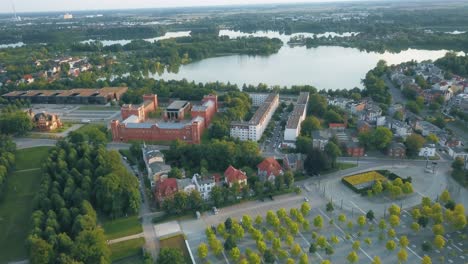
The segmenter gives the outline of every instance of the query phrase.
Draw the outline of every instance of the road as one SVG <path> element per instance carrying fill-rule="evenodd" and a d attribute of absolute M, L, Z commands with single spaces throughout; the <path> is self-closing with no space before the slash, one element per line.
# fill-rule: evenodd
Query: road
<path fill-rule="evenodd" d="M 144 175 L 138 170 L 139 185 L 140 193 L 142 197 L 139 215 L 142 221 L 143 232 L 143 236 L 145 239 L 145 250 L 151 254 L 154 261 L 156 261 L 157 256 L 159 251 L 159 241 L 156 235 L 152 221 L 153 215 L 149 207 L 149 200 L 147 196 L 145 191 L 144 180 Z M 122 162 L 130 173 L 134 176 L 134 171 L 127 161 L 121 157 Z"/>
<path fill-rule="evenodd" d="M 389 87 L 389 91 L 392 96 L 392 104 L 397 103 L 399 103 L 405 105 L 407 101 L 407 100 L 403 95 L 400 89 L 396 87 L 395 86 L 389 79 L 387 76 L 384 76 L 383 78 L 386 86 Z"/>

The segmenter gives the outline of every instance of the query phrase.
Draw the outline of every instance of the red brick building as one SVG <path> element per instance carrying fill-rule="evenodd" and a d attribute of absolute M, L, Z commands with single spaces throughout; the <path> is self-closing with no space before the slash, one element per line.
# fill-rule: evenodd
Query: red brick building
<path fill-rule="evenodd" d="M 360 146 L 358 143 L 354 142 L 347 142 L 346 145 L 346 150 L 348 155 L 352 157 L 360 157 L 364 156 L 365 152 L 364 147 Z"/>
<path fill-rule="evenodd" d="M 26 112 L 27 113 L 31 119 L 35 130 L 43 132 L 48 132 L 59 128 L 63 126 L 62 125 L 60 118 L 55 114 L 51 114 L 43 112 L 35 114 L 33 113 L 31 109 Z"/>
<path fill-rule="evenodd" d="M 143 95 L 143 99 L 144 101 L 143 103 L 139 105 L 125 104 L 121 107 L 121 115 L 123 120 L 127 119 L 128 118 L 133 115 L 137 116 L 140 121 L 140 122 L 145 121 L 148 117 L 148 113 L 156 111 L 158 106 L 157 95 Z"/>
<path fill-rule="evenodd" d="M 158 105 L 156 96 L 147 96 L 142 108 L 133 109 L 127 108 L 122 110 L 122 118 L 127 117 L 122 122 L 115 120 L 111 120 L 111 130 L 114 141 L 121 141 L 125 142 L 131 140 L 156 141 L 162 141 L 181 140 L 188 143 L 199 144 L 201 141 L 201 137 L 204 129 L 208 127 L 213 117 L 217 111 L 217 95 L 208 95 L 203 98 L 203 105 L 192 107 L 190 120 L 186 119 L 182 113 L 185 113 L 187 108 L 190 107 L 190 103 L 185 101 L 175 101 L 167 108 L 164 114 L 165 119 L 157 122 L 144 122 L 148 114 L 147 110 L 154 108 L 155 111 Z M 132 112 L 136 114 L 126 116 Z"/>
<path fill-rule="evenodd" d="M 165 199 L 173 197 L 174 194 L 178 191 L 177 180 L 174 178 L 162 178 L 156 182 L 155 194 L 155 198 L 158 205 L 161 206 L 162 203 Z"/>
<path fill-rule="evenodd" d="M 406 155 L 406 148 L 404 144 L 402 143 L 392 142 L 392 143 L 389 147 L 387 152 L 388 156 L 395 158 L 404 158 Z"/>

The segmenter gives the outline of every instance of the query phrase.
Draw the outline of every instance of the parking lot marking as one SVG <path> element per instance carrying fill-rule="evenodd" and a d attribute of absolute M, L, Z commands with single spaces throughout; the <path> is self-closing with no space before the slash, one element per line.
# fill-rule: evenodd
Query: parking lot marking
<path fill-rule="evenodd" d="M 422 257 L 420 256 L 409 247 L 407 246 L 406 248 L 417 257 L 421 260 L 422 260 Z M 399 242 L 399 239 L 397 238 L 394 239 Z"/>
<path fill-rule="evenodd" d="M 373 260 L 373 258 L 369 256 L 367 252 L 365 251 L 360 247 L 361 248 L 359 248 L 361 252 L 367 256 L 372 262 Z M 346 235 L 346 231 L 345 233 L 338 225 L 335 224 L 337 223 L 333 223 L 334 226 L 344 235 Z M 318 209 L 321 214 L 326 218 L 327 218 L 328 222 L 330 220 L 330 216 L 329 218 L 320 208 Z M 353 238 L 349 239 L 354 243 L 354 239 Z"/>
<path fill-rule="evenodd" d="M 461 249 L 453 243 L 452 244 L 453 248 L 454 247 L 461 252 L 463 252 L 463 250 Z M 444 237 L 443 238 L 447 243 L 448 241 L 448 239 Z"/>
<path fill-rule="evenodd" d="M 310 242 L 305 238 L 301 232 L 299 232 L 299 234 L 301 237 L 306 243 L 310 248 Z M 323 259 L 319 253 L 317 252 L 314 253 L 321 259 L 319 260 L 323 260 Z"/>
<path fill-rule="evenodd" d="M 461 260 L 462 259 L 464 259 L 466 258 L 462 255 L 460 255 Z"/>
<path fill-rule="evenodd" d="M 349 202 L 351 203 L 359 210 L 364 214 L 366 214 L 366 212 L 364 211 L 357 205 L 352 201 Z"/>
<path fill-rule="evenodd" d="M 454 262 L 450 259 L 448 259 L 449 263 L 453 263 Z"/>

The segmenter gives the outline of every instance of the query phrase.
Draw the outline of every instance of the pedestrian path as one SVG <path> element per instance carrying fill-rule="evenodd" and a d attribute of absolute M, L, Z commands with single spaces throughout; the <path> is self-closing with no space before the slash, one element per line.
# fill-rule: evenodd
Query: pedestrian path
<path fill-rule="evenodd" d="M 125 241 L 139 238 L 144 237 L 144 232 L 137 234 L 123 237 L 107 241 L 107 244 L 113 244 Z"/>

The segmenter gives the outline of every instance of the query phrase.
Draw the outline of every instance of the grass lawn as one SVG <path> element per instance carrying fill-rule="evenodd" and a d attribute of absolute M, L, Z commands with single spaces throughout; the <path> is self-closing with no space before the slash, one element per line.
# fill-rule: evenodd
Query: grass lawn
<path fill-rule="evenodd" d="M 369 171 L 371 172 L 367 172 L 349 176 L 342 178 L 346 181 L 352 185 L 358 185 L 369 182 L 373 182 L 377 180 L 383 181 L 381 182 L 388 180 L 384 176 L 379 173 L 375 171 Z"/>
<path fill-rule="evenodd" d="M 72 126 L 74 124 L 67 122 L 65 122 L 61 125 L 63 126 L 59 128 L 49 132 L 50 133 L 60 133 L 64 132 Z"/>
<path fill-rule="evenodd" d="M 106 239 L 109 240 L 127 236 L 141 233 L 143 231 L 141 223 L 137 216 L 130 216 L 132 217 L 121 218 L 113 220 L 103 221 L 102 226 L 105 231 Z"/>
<path fill-rule="evenodd" d="M 125 258 L 115 261 L 111 262 L 114 264 L 144 264 L 144 259 L 142 255 L 140 254 Z"/>
<path fill-rule="evenodd" d="M 180 234 L 178 235 L 173 236 L 166 238 L 164 238 L 160 240 L 160 247 L 163 248 L 175 248 L 180 250 L 184 255 L 186 257 L 190 258 L 190 256 L 187 247 L 186 247 L 184 235 Z"/>
<path fill-rule="evenodd" d="M 7 177 L 5 188 L 5 193 L 0 202 L 0 239 L 0 263 L 21 260 L 28 258 L 25 246 L 25 240 L 28 234 L 30 227 L 30 219 L 32 211 L 32 201 L 40 184 L 42 172 L 40 168 L 42 161 L 46 158 L 50 147 L 38 147 L 34 148 L 18 150 L 16 153 L 16 168 L 15 172 Z"/>
<path fill-rule="evenodd" d="M 109 245 L 109 247 L 111 251 L 111 260 L 114 261 L 126 258 L 137 255 L 142 255 L 142 248 L 145 242 L 144 238 L 136 238 L 138 239 L 134 239 L 121 242 Z"/>

